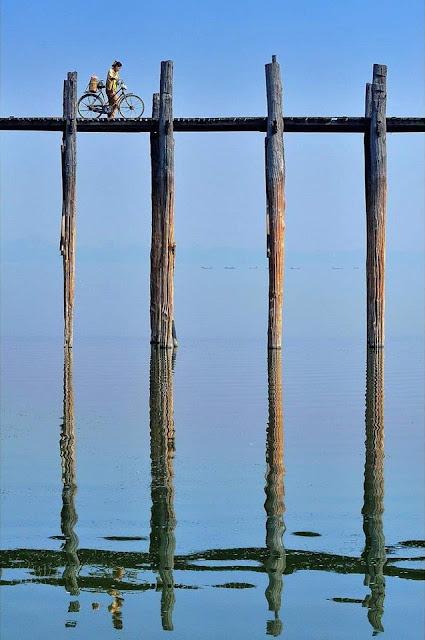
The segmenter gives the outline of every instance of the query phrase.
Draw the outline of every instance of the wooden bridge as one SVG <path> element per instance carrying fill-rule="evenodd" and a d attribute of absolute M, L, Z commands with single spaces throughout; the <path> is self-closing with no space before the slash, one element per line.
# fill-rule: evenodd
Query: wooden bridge
<path fill-rule="evenodd" d="M 180 132 L 267 132 L 267 117 L 193 117 L 191 118 L 173 118 L 173 131 Z M 365 133 L 371 121 L 364 117 L 310 117 L 283 117 L 283 128 L 286 133 Z M 158 120 L 151 118 L 141 118 L 137 120 L 117 119 L 110 121 L 105 119 L 91 120 L 76 118 L 77 132 L 89 132 L 116 133 L 131 132 L 153 132 L 158 130 Z M 66 120 L 60 117 L 12 117 L 6 118 L 0 118 L 0 130 L 41 131 L 64 131 Z M 387 117 L 386 122 L 386 129 L 388 133 L 425 133 L 425 118 L 417 117 L 413 118 Z"/>
<path fill-rule="evenodd" d="M 152 224 L 150 309 L 151 343 L 170 350 L 177 346 L 174 318 L 174 267 L 175 263 L 174 214 L 174 132 L 265 132 L 265 151 L 267 246 L 269 271 L 268 348 L 280 349 L 282 342 L 283 283 L 285 244 L 285 184 L 284 133 L 359 133 L 364 135 L 366 220 L 367 244 L 366 270 L 367 290 L 367 341 L 370 348 L 381 348 L 384 344 L 385 240 L 387 184 L 386 161 L 386 133 L 425 133 L 425 117 L 386 117 L 386 65 L 374 65 L 372 83 L 366 85 L 365 113 L 363 117 L 284 117 L 282 109 L 282 85 L 279 66 L 275 55 L 266 67 L 267 117 L 233 117 L 173 118 L 173 64 L 170 60 L 161 62 L 160 91 L 153 96 L 152 117 L 135 120 L 118 119 L 111 122 L 100 119 L 91 121 L 77 118 L 77 73 L 71 71 L 64 83 L 63 117 L 0 117 L 0 131 L 62 131 L 62 180 L 63 190 L 62 221 L 60 247 L 63 258 L 64 280 L 64 343 L 69 349 L 73 343 L 73 324 L 76 236 L 76 148 L 77 132 L 120 132 L 149 133 L 151 146 Z"/>

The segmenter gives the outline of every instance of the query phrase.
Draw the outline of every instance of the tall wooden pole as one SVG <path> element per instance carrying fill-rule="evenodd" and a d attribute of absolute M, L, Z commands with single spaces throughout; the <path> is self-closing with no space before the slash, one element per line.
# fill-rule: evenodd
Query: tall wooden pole
<path fill-rule="evenodd" d="M 76 223 L 76 143 L 77 85 L 77 72 L 69 72 L 67 78 L 64 82 L 63 108 L 64 128 L 61 150 L 62 166 L 62 188 L 63 192 L 60 249 L 63 259 L 64 289 L 64 345 L 68 348 L 73 347 L 73 315 L 74 305 L 75 271 Z"/>
<path fill-rule="evenodd" d="M 173 575 L 175 547 L 175 526 L 173 472 L 174 446 L 173 374 L 173 352 L 153 345 L 151 349 L 150 376 L 150 423 L 151 469 L 152 478 L 151 487 L 152 506 L 151 511 L 151 530 L 149 551 L 153 569 L 159 572 L 158 586 L 161 590 L 161 616 L 163 630 L 173 630 L 172 618 L 175 600 Z"/>
<path fill-rule="evenodd" d="M 365 135 L 365 186 L 366 208 L 367 249 L 366 266 L 367 292 L 367 345 L 372 348 L 380 348 L 384 346 L 385 294 L 385 251 L 387 180 L 386 124 L 386 81 L 387 69 L 385 65 L 379 65 L 375 64 L 373 68 L 373 83 L 366 86 L 366 101 L 365 116 L 370 119 L 368 128 Z"/>
<path fill-rule="evenodd" d="M 384 567 L 386 560 L 385 540 L 383 526 L 384 498 L 384 351 L 368 347 L 367 358 L 365 429 L 366 433 L 365 444 L 364 492 L 363 517 L 363 528 L 365 536 L 365 545 L 362 557 L 366 565 L 365 585 L 369 586 L 371 592 L 365 600 L 368 611 L 368 618 L 375 632 L 383 631 L 382 618 L 384 609 L 385 587 Z"/>
<path fill-rule="evenodd" d="M 158 344 L 159 338 L 159 332 L 161 304 L 160 294 L 161 290 L 161 269 L 162 231 L 160 201 L 159 155 L 159 137 L 158 130 L 151 131 L 150 138 L 151 172 L 151 196 L 152 218 L 150 265 L 150 314 L 151 336 L 151 344 Z M 152 105 L 152 118 L 159 121 L 159 102 L 160 98 L 159 93 L 154 93 Z"/>
<path fill-rule="evenodd" d="M 265 65 L 266 75 L 267 101 L 268 114 L 267 119 L 267 133 L 265 141 L 265 164 L 267 211 L 267 252 L 269 263 L 269 301 L 268 324 L 268 347 L 272 349 L 282 347 L 282 319 L 284 267 L 285 197 L 284 189 L 285 181 L 284 147 L 283 138 L 282 89 L 280 67 L 276 60 L 276 56 L 272 56 L 272 62 Z"/>
<path fill-rule="evenodd" d="M 161 67 L 159 103 L 155 97 L 153 108 L 158 118 L 158 133 L 152 134 L 151 141 L 152 175 L 152 238 L 151 261 L 151 344 L 157 344 L 163 348 L 173 348 L 176 344 L 174 327 L 174 275 L 175 253 L 174 226 L 174 149 L 173 126 L 173 65 L 172 61 L 162 61 Z"/>
<path fill-rule="evenodd" d="M 275 616 L 267 624 L 267 634 L 275 636 L 279 635 L 283 627 L 279 617 L 283 582 L 282 578 L 286 565 L 286 556 L 282 538 L 285 528 L 283 517 L 284 513 L 284 476 L 283 453 L 284 445 L 282 399 L 282 375 L 281 354 L 280 350 L 269 350 L 268 357 L 268 402 L 269 406 L 267 434 L 266 459 L 267 466 L 265 491 L 266 495 L 265 508 L 267 516 L 266 525 L 266 538 L 267 558 L 264 564 L 270 580 L 265 593 L 269 608 Z"/>

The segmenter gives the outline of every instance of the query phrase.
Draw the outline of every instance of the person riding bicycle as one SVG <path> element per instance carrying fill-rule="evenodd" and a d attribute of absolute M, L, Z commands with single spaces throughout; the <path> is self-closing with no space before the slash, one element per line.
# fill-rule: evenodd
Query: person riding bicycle
<path fill-rule="evenodd" d="M 77 105 L 78 113 L 80 117 L 85 119 L 96 120 L 105 114 L 108 118 L 108 121 L 112 121 L 117 111 L 123 119 L 137 120 L 142 117 L 144 110 L 144 102 L 138 95 L 128 92 L 127 86 L 120 80 L 119 73 L 123 63 L 115 60 L 108 72 L 106 83 L 99 81 L 97 76 L 92 75 L 85 92 L 79 99 Z"/>
<path fill-rule="evenodd" d="M 106 82 L 106 92 L 108 100 L 110 107 L 110 111 L 108 115 L 108 121 L 113 119 L 118 108 L 117 92 L 119 77 L 119 71 L 122 66 L 122 62 L 115 60 L 112 65 L 108 72 Z"/>

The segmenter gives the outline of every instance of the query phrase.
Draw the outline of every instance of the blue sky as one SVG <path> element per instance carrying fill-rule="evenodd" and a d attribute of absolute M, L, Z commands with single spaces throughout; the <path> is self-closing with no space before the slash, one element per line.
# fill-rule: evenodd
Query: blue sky
<path fill-rule="evenodd" d="M 423 2 L 411 0 L 408 11 L 400 3 L 356 0 L 339 3 L 324 1 L 164 2 L 159 5 L 140 2 L 30 2 L 2 0 L 1 115 L 61 115 L 63 78 L 68 70 L 78 70 L 80 94 L 92 73 L 103 76 L 114 57 L 124 61 L 122 75 L 130 89 L 144 97 L 149 112 L 152 93 L 158 89 L 160 60 L 175 60 L 174 115 L 265 115 L 264 64 L 276 53 L 282 68 L 285 115 L 363 115 L 365 83 L 371 79 L 373 62 L 388 64 L 388 115 L 422 115 L 424 108 Z M 80 134 L 78 142 L 78 272 L 77 291 L 87 308 L 87 320 L 96 316 L 92 288 L 128 306 L 144 280 L 138 304 L 145 305 L 150 228 L 150 177 L 148 135 Z M 176 230 L 178 267 L 227 266 L 265 268 L 263 135 L 258 133 L 207 134 L 176 134 Z M 41 304 L 35 320 L 39 332 L 60 333 L 61 316 L 53 299 L 60 294 L 60 258 L 57 252 L 61 200 L 60 185 L 59 133 L 2 133 L 2 255 L 4 290 L 13 292 L 15 302 L 4 304 L 3 332 L 26 332 L 29 327 L 22 308 L 29 291 L 38 299 L 52 300 L 49 315 Z M 363 268 L 364 244 L 363 143 L 361 134 L 287 134 L 285 144 L 287 171 L 287 266 L 318 263 L 331 267 L 337 259 Z M 424 235 L 424 135 L 389 135 L 388 259 L 403 260 L 412 305 L 419 289 Z M 124 312 L 110 332 L 132 333 Z"/>

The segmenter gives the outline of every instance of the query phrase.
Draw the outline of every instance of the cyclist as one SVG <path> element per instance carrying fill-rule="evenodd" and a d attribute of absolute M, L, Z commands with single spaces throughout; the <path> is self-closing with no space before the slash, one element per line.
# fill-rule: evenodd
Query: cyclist
<path fill-rule="evenodd" d="M 117 92 L 119 76 L 119 71 L 122 67 L 122 63 L 116 59 L 112 65 L 108 72 L 107 76 L 106 85 L 106 92 L 108 99 L 110 110 L 108 116 L 108 120 L 112 120 L 114 117 L 118 107 L 117 96 Z"/>

